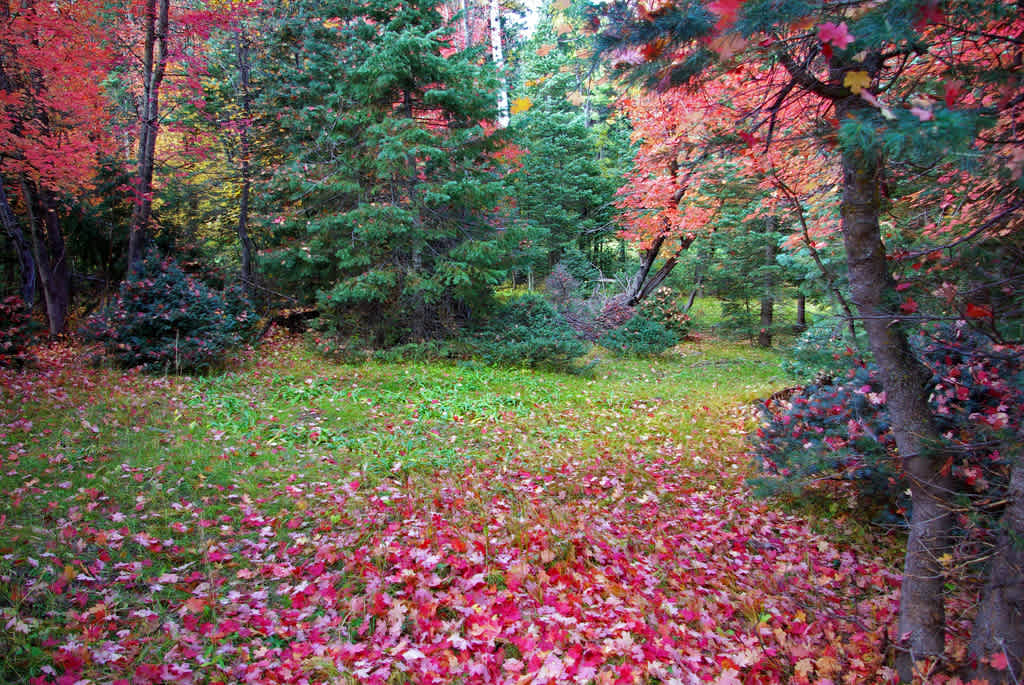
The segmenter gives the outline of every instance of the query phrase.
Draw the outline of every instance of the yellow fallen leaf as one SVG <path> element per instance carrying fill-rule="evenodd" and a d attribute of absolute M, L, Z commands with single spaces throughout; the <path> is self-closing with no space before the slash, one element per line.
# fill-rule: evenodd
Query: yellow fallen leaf
<path fill-rule="evenodd" d="M 845 87 L 849 88 L 852 93 L 858 94 L 870 84 L 871 79 L 868 72 L 861 70 L 851 71 L 846 73 L 843 84 Z"/>
<path fill-rule="evenodd" d="M 798 661 L 794 668 L 796 673 L 804 678 L 809 678 L 814 670 L 814 664 L 809 658 L 805 658 Z"/>
<path fill-rule="evenodd" d="M 532 106 L 532 102 L 529 98 L 521 97 L 516 99 L 511 103 L 510 112 L 514 114 L 522 113 L 528 111 Z"/>
<path fill-rule="evenodd" d="M 816 670 L 820 676 L 827 677 L 839 672 L 842 668 L 838 661 L 832 657 L 826 655 L 819 658 L 815 661 Z"/>

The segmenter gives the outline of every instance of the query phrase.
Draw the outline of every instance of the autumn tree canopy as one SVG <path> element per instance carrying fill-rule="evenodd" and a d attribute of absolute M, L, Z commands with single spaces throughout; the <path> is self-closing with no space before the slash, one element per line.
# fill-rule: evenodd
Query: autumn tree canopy
<path fill-rule="evenodd" d="M 1024 103 L 1015 64 L 1019 63 L 1021 26 L 1017 7 L 969 3 L 815 3 L 779 7 L 760 2 L 617 2 L 595 11 L 593 19 L 603 53 L 656 93 L 681 93 L 680 137 L 709 127 L 690 112 L 707 113 L 719 130 L 701 145 L 668 144 L 662 153 L 665 171 L 654 176 L 652 208 L 660 219 L 645 230 L 656 237 L 678 230 L 679 202 L 692 181 L 678 170 L 701 167 L 691 159 L 717 155 L 721 137 L 738 138 L 767 158 L 759 163 L 799 174 L 807 156 L 788 152 L 792 139 L 815 146 L 831 163 L 837 181 L 833 196 L 846 255 L 851 294 L 888 394 L 898 448 L 910 477 L 914 508 L 905 566 L 899 631 L 903 649 L 899 661 L 901 677 L 909 680 L 916 662 L 943 654 L 942 576 L 936 558 L 947 546 L 953 520 L 948 506 L 949 474 L 943 466 L 951 456 L 926 407 L 931 378 L 906 341 L 916 307 L 899 284 L 883 240 L 883 212 L 914 213 L 916 221 L 898 223 L 917 247 L 926 240 L 935 244 L 919 258 L 971 241 L 980 242 L 1015 231 L 1022 194 L 1018 162 L 1021 139 L 1015 134 Z M 994 609 L 983 608 L 973 646 L 978 672 L 991 675 L 988 658 L 1005 648 L 1018 667 L 1024 654 L 1020 605 L 1002 603 L 1002 590 L 985 599 Z M 890 194 L 902 184 L 915 184 L 932 202 L 903 204 Z M 949 180 L 970 178 L 973 171 L 985 179 L 975 188 L 950 192 Z M 784 179 L 775 180 L 798 203 L 802 199 Z M 1015 559 L 1012 545 L 999 552 Z M 713 103 L 710 111 L 701 96 Z"/>

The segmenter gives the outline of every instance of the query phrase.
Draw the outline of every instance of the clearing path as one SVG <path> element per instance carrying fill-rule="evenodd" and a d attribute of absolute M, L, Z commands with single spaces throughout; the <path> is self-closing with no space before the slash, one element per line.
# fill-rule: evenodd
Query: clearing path
<path fill-rule="evenodd" d="M 358 683 L 777 683 L 880 682 L 889 677 L 884 655 L 900 577 L 868 551 L 837 548 L 802 521 L 751 497 L 742 480 L 749 469 L 744 440 L 753 418 L 747 401 L 780 385 L 768 360 L 735 354 L 709 380 L 704 357 L 666 362 L 617 361 L 588 379 L 526 371 L 432 365 L 329 365 L 279 341 L 245 371 L 205 379 L 156 378 L 85 368 L 56 353 L 46 370 L 3 373 L 2 486 L 10 496 L 0 528 L 0 611 L 7 630 L 0 639 L 3 682 Z"/>

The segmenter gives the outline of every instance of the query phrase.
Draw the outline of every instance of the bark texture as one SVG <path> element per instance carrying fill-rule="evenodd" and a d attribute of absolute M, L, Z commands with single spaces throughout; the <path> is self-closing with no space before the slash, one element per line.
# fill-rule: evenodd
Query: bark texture
<path fill-rule="evenodd" d="M 28 212 L 32 251 L 41 284 L 48 322 L 49 334 L 54 335 L 62 333 L 66 325 L 71 297 L 71 272 L 57 211 L 57 202 L 53 192 L 46 189 L 37 190 L 30 181 L 22 178 L 21 185 L 24 202 Z"/>
<path fill-rule="evenodd" d="M 153 179 L 155 162 L 155 151 L 159 120 L 159 94 L 166 67 L 170 0 L 147 0 L 145 12 L 146 32 L 145 50 L 143 60 L 143 101 L 140 105 L 139 118 L 140 125 L 137 161 L 137 175 L 135 183 L 135 202 L 131 222 L 129 240 L 129 268 L 142 263 L 147 247 L 152 210 Z"/>
<path fill-rule="evenodd" d="M 20 296 L 27 307 L 31 308 L 35 304 L 36 281 L 36 267 L 31 245 L 26 238 L 10 204 L 6 191 L 4 180 L 0 177 L 0 222 L 14 247 L 18 261 L 21 279 Z"/>
<path fill-rule="evenodd" d="M 885 389 L 896 445 L 910 482 L 912 510 L 902 583 L 899 622 L 900 643 L 896 666 L 902 680 L 911 681 L 914 661 L 939 656 L 943 653 L 945 625 L 942 570 L 937 560 L 947 546 L 953 520 L 946 503 L 951 483 L 937 432 L 927 400 L 932 375 L 915 356 L 887 298 L 895 294 L 878 223 L 881 160 L 875 153 L 848 149 L 843 153 L 842 225 L 852 298 L 859 312 Z M 836 103 L 840 121 L 854 109 L 863 105 L 859 98 L 849 97 Z"/>
<path fill-rule="evenodd" d="M 500 8 L 498 0 L 490 0 L 489 5 L 490 38 L 491 46 L 491 55 L 499 78 L 498 99 L 498 128 L 506 128 L 510 122 L 510 112 L 507 80 L 505 74 L 505 63 L 500 20 Z"/>
<path fill-rule="evenodd" d="M 1008 498 L 1009 503 L 1001 518 L 996 550 L 989 569 L 989 577 L 983 590 L 981 604 L 973 627 L 970 654 L 977 665 L 967 674 L 968 678 L 986 679 L 994 685 L 998 683 L 1020 683 L 1024 678 L 1024 460 L 1019 455 L 1011 476 Z M 1007 668 L 999 669 L 993 668 L 989 661 L 992 657 L 1007 658 Z"/>
<path fill-rule="evenodd" d="M 246 36 L 239 34 L 237 46 L 237 56 L 239 72 L 239 96 L 245 121 L 240 132 L 240 154 L 241 190 L 239 204 L 239 217 L 237 227 L 241 256 L 241 279 L 246 293 L 251 300 L 255 294 L 255 270 L 254 257 L 256 249 L 249 232 L 249 209 L 252 180 L 251 163 L 251 146 L 249 136 L 249 127 L 252 120 L 252 97 L 250 87 L 249 45 Z"/>

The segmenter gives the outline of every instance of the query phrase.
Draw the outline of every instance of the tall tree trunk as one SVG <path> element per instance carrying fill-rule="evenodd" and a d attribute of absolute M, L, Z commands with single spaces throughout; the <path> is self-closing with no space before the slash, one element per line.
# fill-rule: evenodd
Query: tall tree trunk
<path fill-rule="evenodd" d="M 695 268 L 695 281 L 694 286 L 688 298 L 684 312 L 687 313 L 692 309 L 696 299 L 702 290 L 706 267 L 706 263 L 710 259 L 710 255 L 706 249 L 700 252 Z"/>
<path fill-rule="evenodd" d="M 806 315 L 806 296 L 803 292 L 797 294 L 796 309 L 796 316 L 795 331 L 800 332 L 807 330 Z"/>
<path fill-rule="evenodd" d="M 52 191 L 44 189 L 39 192 L 43 214 L 43 224 L 46 229 L 47 253 L 51 263 L 51 277 L 52 295 L 48 297 L 47 304 L 51 334 L 58 334 L 65 329 L 71 301 L 71 268 L 57 210 L 58 206 L 57 198 Z"/>
<path fill-rule="evenodd" d="M 491 54 L 499 78 L 498 99 L 498 128 L 506 128 L 510 122 L 508 87 L 505 72 L 505 63 L 501 29 L 499 0 L 489 0 L 489 10 Z"/>
<path fill-rule="evenodd" d="M 629 282 L 626 291 L 629 306 L 635 306 L 652 292 L 657 289 L 673 270 L 682 252 L 689 248 L 693 241 L 692 237 L 685 236 L 680 238 L 680 246 L 676 253 L 669 257 L 656 273 L 652 276 L 649 275 L 654 263 L 659 255 L 665 240 L 665 236 L 659 236 L 645 252 L 641 266 Z"/>
<path fill-rule="evenodd" d="M 22 179 L 21 188 L 28 213 L 33 254 L 42 287 L 48 322 L 48 330 L 51 335 L 60 334 L 65 329 L 70 303 L 70 270 L 58 216 L 56 199 L 51 191 L 45 190 L 36 191 L 28 180 Z"/>
<path fill-rule="evenodd" d="M 937 560 L 947 546 L 953 518 L 946 504 L 951 483 L 928 402 L 931 374 L 911 351 L 905 333 L 885 303 L 886 295 L 894 292 L 878 222 L 881 160 L 877 155 L 858 150 L 844 150 L 842 160 L 842 226 L 852 298 L 862 318 L 872 353 L 880 370 L 898 451 L 910 482 L 912 513 L 903 574 L 898 632 L 905 637 L 896 663 L 901 679 L 911 681 L 914 660 L 942 656 L 945 624 L 942 569 Z M 855 96 L 836 100 L 837 117 L 841 120 L 865 103 Z"/>
<path fill-rule="evenodd" d="M 461 18 L 460 22 L 463 34 L 463 49 L 468 49 L 471 42 L 471 38 L 469 24 L 468 10 L 466 0 L 459 0 L 459 3 Z"/>
<path fill-rule="evenodd" d="M 766 269 L 762 286 L 763 292 L 760 301 L 760 324 L 758 336 L 758 346 L 764 348 L 770 348 L 772 344 L 772 337 L 771 328 L 773 323 L 774 305 L 774 298 L 772 294 L 775 285 L 772 271 L 770 267 L 774 265 L 775 255 L 775 246 L 773 240 L 769 239 L 765 246 L 765 263 Z M 773 217 L 770 221 L 770 226 L 774 229 L 776 221 Z"/>
<path fill-rule="evenodd" d="M 31 246 L 26 239 L 14 213 L 5 189 L 4 179 L 0 176 L 0 221 L 14 246 L 19 265 L 21 280 L 20 296 L 25 305 L 30 308 L 34 306 L 36 285 L 36 265 Z"/>
<path fill-rule="evenodd" d="M 773 321 L 774 298 L 770 295 L 763 295 L 760 300 L 760 327 L 758 335 L 758 346 L 764 348 L 770 348 L 772 344 L 772 337 L 771 328 Z"/>
<path fill-rule="evenodd" d="M 991 684 L 1024 682 L 1024 458 L 1018 455 L 1011 476 L 1007 497 L 1009 503 L 1001 518 L 997 539 L 997 547 L 988 572 L 988 579 L 982 593 L 981 604 L 973 627 L 970 654 L 977 664 L 966 677 L 988 680 Z M 1007 668 L 995 669 L 987 661 L 992 657 L 1007 658 Z"/>
<path fill-rule="evenodd" d="M 166 66 L 170 0 L 146 0 L 145 19 L 146 36 L 143 63 L 143 100 L 139 114 L 140 127 L 135 186 L 135 202 L 130 227 L 128 260 L 130 269 L 142 263 L 148 243 L 152 209 L 152 199 L 156 141 L 159 123 L 159 93 Z"/>
<path fill-rule="evenodd" d="M 251 149 L 249 137 L 249 129 L 252 113 L 252 99 L 250 89 L 249 45 L 246 37 L 240 32 L 238 37 L 237 54 L 239 73 L 239 94 L 245 121 L 240 131 L 241 177 L 242 182 L 239 206 L 239 216 L 237 228 L 241 254 L 241 278 L 246 294 L 252 299 L 255 293 L 255 275 L 254 262 L 255 246 L 249 234 L 249 205 L 252 180 L 251 167 Z"/>

